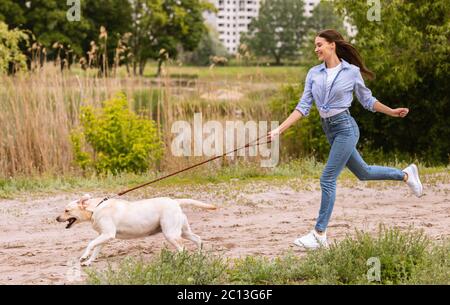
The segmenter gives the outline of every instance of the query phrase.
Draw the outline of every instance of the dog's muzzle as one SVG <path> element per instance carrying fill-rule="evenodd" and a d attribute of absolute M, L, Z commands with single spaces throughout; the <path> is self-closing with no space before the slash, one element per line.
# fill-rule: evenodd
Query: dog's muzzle
<path fill-rule="evenodd" d="M 76 220 L 76 218 L 72 218 L 74 217 L 68 219 L 68 223 L 66 227 L 66 229 L 69 229 L 73 224 Z"/>
<path fill-rule="evenodd" d="M 66 220 L 68 223 L 65 228 L 68 229 L 72 226 L 77 219 L 74 217 L 72 217 Z M 60 217 L 58 217 L 55 219 L 59 222 L 63 222 Z"/>

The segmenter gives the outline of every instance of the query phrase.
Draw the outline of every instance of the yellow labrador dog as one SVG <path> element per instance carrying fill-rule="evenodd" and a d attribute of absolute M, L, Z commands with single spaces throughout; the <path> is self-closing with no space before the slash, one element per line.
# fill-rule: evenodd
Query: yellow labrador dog
<path fill-rule="evenodd" d="M 68 222 L 66 229 L 70 228 L 76 223 L 85 222 L 90 221 L 94 229 L 99 233 L 98 237 L 90 242 L 80 259 L 81 264 L 86 266 L 91 264 L 95 259 L 101 250 L 102 246 L 107 242 L 115 238 L 122 239 L 129 239 L 143 237 L 162 232 L 169 243 L 176 247 L 180 252 L 183 248 L 178 241 L 181 237 L 193 241 L 200 249 L 201 245 L 201 241 L 200 237 L 191 231 L 186 215 L 182 211 L 181 206 L 188 205 L 204 209 L 216 209 L 216 206 L 189 199 L 174 199 L 162 197 L 131 202 L 120 199 L 110 199 L 102 203 L 97 207 L 98 203 L 104 198 L 93 198 L 89 195 L 85 195 L 80 199 L 69 203 L 66 207 L 64 213 L 57 217 L 58 222 Z"/>

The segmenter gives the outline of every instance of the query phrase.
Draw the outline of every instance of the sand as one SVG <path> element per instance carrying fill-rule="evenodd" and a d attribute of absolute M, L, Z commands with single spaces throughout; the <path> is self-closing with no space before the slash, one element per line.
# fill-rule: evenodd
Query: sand
<path fill-rule="evenodd" d="M 249 255 L 277 256 L 292 250 L 301 255 L 305 253 L 304 249 L 299 249 L 291 242 L 298 236 L 306 233 L 313 228 L 320 201 L 320 193 L 317 189 L 296 191 L 288 187 L 275 187 L 265 192 L 241 194 L 246 200 L 244 204 L 225 201 L 210 194 L 192 194 L 192 198 L 218 204 L 219 209 L 215 211 L 204 211 L 191 208 L 184 209 L 194 232 L 203 238 L 204 248 L 227 257 L 239 257 Z M 0 200 L 0 284 L 71 284 L 83 281 L 86 277 L 84 269 L 79 266 L 78 259 L 88 242 L 97 236 L 89 223 L 74 225 L 71 229 L 65 230 L 65 224 L 56 222 L 55 218 L 64 210 L 64 206 L 79 195 L 65 193 L 42 199 L 22 200 Z M 375 233 L 380 223 L 393 227 L 405 229 L 411 226 L 418 229 L 423 229 L 432 239 L 439 240 L 450 237 L 450 183 L 445 184 L 425 185 L 425 195 L 421 198 L 415 198 L 405 186 L 399 187 L 369 188 L 366 184 L 357 183 L 351 187 L 338 187 L 337 197 L 332 218 L 329 225 L 328 236 L 330 242 L 342 240 L 347 234 L 353 235 L 357 229 Z M 126 241 L 115 240 L 105 247 L 92 267 L 97 269 L 120 262 L 127 256 L 146 259 L 158 254 L 161 248 L 167 247 L 171 248 L 160 233 L 146 238 Z M 193 244 L 187 241 L 185 244 L 190 251 L 195 249 Z"/>

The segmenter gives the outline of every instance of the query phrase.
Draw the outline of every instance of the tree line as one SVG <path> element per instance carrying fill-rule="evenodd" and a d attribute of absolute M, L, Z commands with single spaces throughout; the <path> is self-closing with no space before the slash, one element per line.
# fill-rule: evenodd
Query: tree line
<path fill-rule="evenodd" d="M 66 1 L 54 0 L 1 0 L 0 5 L 0 20 L 8 25 L 10 30 L 17 28 L 30 35 L 30 41 L 26 47 L 22 43 L 21 48 L 26 54 L 29 59 L 29 68 L 31 68 L 31 58 L 40 64 L 47 58 L 60 61 L 62 67 L 70 67 L 76 58 L 84 68 L 98 64 L 103 75 L 108 73 L 108 67 L 121 64 L 125 64 L 135 75 L 143 73 L 146 62 L 150 59 L 156 60 L 160 63 L 168 56 L 176 58 L 180 45 L 184 50 L 192 51 L 196 48 L 202 36 L 206 30 L 202 14 L 206 11 L 214 11 L 215 7 L 210 3 L 199 0 L 84 0 L 80 1 L 80 20 L 70 22 L 67 17 L 67 11 L 71 8 Z"/>
<path fill-rule="evenodd" d="M 0 20 L 6 23 L 11 30 L 16 28 L 23 30 L 31 36 L 29 46 L 22 43 L 21 48 L 28 59 L 27 64 L 30 70 L 42 65 L 47 59 L 55 61 L 62 69 L 71 67 L 74 62 L 78 62 L 82 68 L 98 67 L 102 75 L 108 75 L 120 65 L 125 65 L 128 72 L 142 76 L 146 62 L 150 59 L 158 61 L 158 75 L 161 64 L 167 57 L 176 58 L 181 51 L 182 59 L 193 64 L 211 64 L 211 59 L 229 57 L 218 38 L 218 33 L 205 25 L 202 13 L 218 11 L 209 1 L 193 0 L 80 0 L 80 20 L 71 22 L 67 19 L 67 11 L 72 8 L 65 1 L 51 0 L 2 0 L 0 4 Z M 342 18 L 335 13 L 331 3 L 326 1 L 320 3 L 314 10 L 312 16 L 308 18 L 304 16 L 304 2 L 300 0 L 269 0 L 262 2 L 258 17 L 251 21 L 247 34 L 243 34 L 238 56 L 244 59 L 253 58 L 273 58 L 276 64 L 281 64 L 283 60 L 294 60 L 308 56 L 302 52 L 302 46 L 312 34 L 323 28 L 336 28 L 343 31 Z"/>

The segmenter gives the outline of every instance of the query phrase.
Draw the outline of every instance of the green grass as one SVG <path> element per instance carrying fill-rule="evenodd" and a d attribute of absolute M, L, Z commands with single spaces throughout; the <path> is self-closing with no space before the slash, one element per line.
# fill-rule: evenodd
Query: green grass
<path fill-rule="evenodd" d="M 301 66 L 216 66 L 212 68 L 208 67 L 187 66 L 169 65 L 165 66 L 171 78 L 179 78 L 204 81 L 215 80 L 241 81 L 246 82 L 250 81 L 257 82 L 273 81 L 274 82 L 287 82 L 291 83 L 300 82 L 305 74 L 306 68 Z M 71 71 L 74 75 L 96 77 L 98 70 L 92 69 L 85 71 L 81 70 L 76 64 Z M 156 76 L 156 66 L 152 64 L 148 64 L 144 71 L 144 77 L 153 78 Z M 118 70 L 117 75 L 121 77 L 126 77 L 126 68 L 121 66 Z"/>
<path fill-rule="evenodd" d="M 412 281 L 418 282 L 427 281 L 445 283 L 449 278 L 444 278 L 445 274 L 437 274 L 432 270 L 425 271 L 427 267 L 435 269 L 441 263 L 447 263 L 446 270 L 442 270 L 448 275 L 450 266 L 448 257 L 434 256 L 431 251 L 443 251 L 439 248 L 448 246 L 442 245 L 431 247 L 430 253 L 430 239 L 420 231 L 415 231 L 410 228 L 404 232 L 397 229 L 388 229 L 381 227 L 376 237 L 357 230 L 355 238 L 347 238 L 338 244 L 332 245 L 330 251 L 320 250 L 314 255 L 309 255 L 305 262 L 305 273 L 308 274 L 311 282 L 323 284 L 364 284 L 368 282 L 367 274 L 368 269 L 375 266 L 373 261 L 368 261 L 369 257 L 380 261 L 380 284 L 406 284 Z M 418 277 L 419 272 L 423 273 L 422 277 Z"/>
<path fill-rule="evenodd" d="M 258 161 L 239 162 L 233 165 L 220 167 L 212 163 L 206 164 L 156 183 L 152 187 L 164 189 L 180 186 L 203 186 L 208 185 L 212 186 L 224 183 L 232 183 L 236 189 L 247 184 L 257 182 L 279 184 L 297 184 L 298 179 L 304 182 L 314 180 L 318 183 L 324 164 L 316 161 L 313 157 L 282 162 L 274 168 L 262 168 Z M 148 172 L 142 175 L 126 173 L 115 176 L 111 175 L 100 176 L 93 174 L 89 176 L 75 175 L 77 174 L 63 176 L 59 175 L 50 175 L 22 176 L 7 178 L 0 178 L 0 198 L 13 198 L 32 195 L 38 196 L 56 194 L 63 192 L 94 192 L 100 190 L 104 193 L 114 193 L 152 180 L 169 173 Z M 450 177 L 449 167 L 425 167 L 419 163 L 422 182 L 430 184 L 447 183 Z M 353 183 L 358 179 L 346 168 L 338 179 L 345 183 Z M 402 168 L 406 167 L 407 163 L 386 163 L 381 165 Z"/>
<path fill-rule="evenodd" d="M 206 80 L 217 79 L 239 81 L 254 81 L 258 82 L 263 81 L 291 82 L 299 82 L 304 74 L 304 68 L 300 67 L 286 67 L 242 66 L 222 67 L 218 66 L 211 69 L 208 67 L 192 67 L 186 66 L 182 67 L 172 66 L 168 66 L 168 72 L 171 77 L 177 77 L 177 75 L 195 75 L 200 80 Z M 154 76 L 154 69 L 149 67 L 145 72 L 144 76 Z"/>
<path fill-rule="evenodd" d="M 194 253 L 190 253 L 185 251 L 175 254 L 164 248 L 158 256 L 148 263 L 142 260 L 126 259 L 121 263 L 119 269 L 115 269 L 109 265 L 107 269 L 101 272 L 93 270 L 88 270 L 89 280 L 87 281 L 91 284 L 186 284 L 202 285 L 207 284 L 217 284 L 223 281 L 223 276 L 227 266 L 222 258 L 211 253 L 204 253 L 200 252 Z"/>
<path fill-rule="evenodd" d="M 355 236 L 347 236 L 342 242 L 333 244 L 329 249 L 308 251 L 305 257 L 301 257 L 292 252 L 273 259 L 259 256 L 250 256 L 232 259 L 223 257 L 210 252 L 186 252 L 174 253 L 164 248 L 160 254 L 148 261 L 127 258 L 116 267 L 110 265 L 104 270 L 87 269 L 88 284 L 251 284 L 392 284 L 450 284 L 450 245 L 449 240 L 434 244 L 423 232 L 411 228 L 405 231 L 380 226 L 378 233 L 374 236 L 357 230 Z M 374 257 L 380 261 L 380 280 L 368 278 L 374 265 L 367 261 Z"/>

